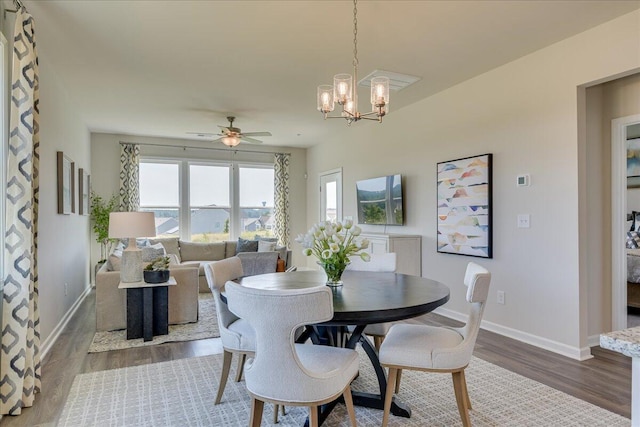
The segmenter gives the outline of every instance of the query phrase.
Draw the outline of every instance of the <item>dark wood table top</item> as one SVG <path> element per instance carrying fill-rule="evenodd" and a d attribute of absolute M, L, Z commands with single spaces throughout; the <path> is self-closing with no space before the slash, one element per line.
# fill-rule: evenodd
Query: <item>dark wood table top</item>
<path fill-rule="evenodd" d="M 333 288 L 334 318 L 325 324 L 338 325 L 362 325 L 394 321 L 418 316 L 427 313 L 444 304 L 449 300 L 450 293 L 448 287 L 439 282 L 425 278 L 395 273 L 365 272 L 347 271 L 342 275 L 343 287 Z M 276 273 L 244 277 L 238 281 L 244 286 L 262 289 L 295 289 L 319 286 L 324 286 L 327 276 L 321 271 L 295 271 L 297 272 Z"/>

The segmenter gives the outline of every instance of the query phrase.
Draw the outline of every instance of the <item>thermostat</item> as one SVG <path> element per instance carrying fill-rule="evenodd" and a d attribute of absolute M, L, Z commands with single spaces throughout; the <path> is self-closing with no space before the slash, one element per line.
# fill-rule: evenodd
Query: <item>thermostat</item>
<path fill-rule="evenodd" d="M 523 174 L 525 175 L 518 175 L 517 178 L 517 185 L 518 187 L 525 186 L 529 186 L 530 184 L 530 176 L 527 174 Z"/>

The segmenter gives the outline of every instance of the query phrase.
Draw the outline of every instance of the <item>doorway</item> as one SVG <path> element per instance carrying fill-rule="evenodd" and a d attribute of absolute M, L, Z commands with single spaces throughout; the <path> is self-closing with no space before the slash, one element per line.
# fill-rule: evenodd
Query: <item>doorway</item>
<path fill-rule="evenodd" d="M 627 139 L 633 136 L 633 132 L 640 127 L 640 114 L 620 118 L 612 120 L 612 160 L 612 288 L 612 330 L 619 330 L 627 328 L 627 256 L 626 252 L 627 220 L 627 213 L 630 213 L 627 206 Z"/>
<path fill-rule="evenodd" d="M 330 221 L 334 222 L 342 219 L 342 168 L 331 170 L 319 174 L 320 188 L 320 204 L 319 221 Z"/>

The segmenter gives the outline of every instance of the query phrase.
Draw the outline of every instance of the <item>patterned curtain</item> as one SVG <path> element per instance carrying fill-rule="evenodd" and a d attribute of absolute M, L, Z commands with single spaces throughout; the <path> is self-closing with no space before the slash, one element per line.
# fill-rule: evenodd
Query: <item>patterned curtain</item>
<path fill-rule="evenodd" d="M 282 153 L 275 153 L 274 172 L 274 233 L 278 240 L 279 245 L 288 247 L 290 242 L 289 235 L 289 176 L 290 154 Z"/>
<path fill-rule="evenodd" d="M 0 358 L 0 414 L 19 415 L 22 407 L 32 406 L 36 393 L 40 392 L 41 384 L 40 339 L 40 325 L 38 301 L 37 238 L 39 187 L 39 89 L 38 60 L 34 35 L 34 20 L 25 7 L 21 7 L 15 20 L 10 119 L 9 149 L 7 163 L 5 269 L 6 277 L 2 305 L 2 342 Z"/>
<path fill-rule="evenodd" d="M 120 188 L 119 192 L 120 198 L 120 211 L 126 212 L 129 211 L 137 211 L 139 207 L 139 156 L 140 153 L 138 144 L 121 144 L 121 150 L 120 161 L 121 165 L 120 172 Z"/>

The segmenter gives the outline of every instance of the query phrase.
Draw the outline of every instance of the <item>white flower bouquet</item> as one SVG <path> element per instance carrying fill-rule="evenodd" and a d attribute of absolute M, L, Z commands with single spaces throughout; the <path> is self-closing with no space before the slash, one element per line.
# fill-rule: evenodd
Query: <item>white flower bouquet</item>
<path fill-rule="evenodd" d="M 357 238 L 361 233 L 361 229 L 353 224 L 352 220 L 348 220 L 343 223 L 321 222 L 312 226 L 306 234 L 301 234 L 294 240 L 304 246 L 303 253 L 307 256 L 315 256 L 327 275 L 327 285 L 339 285 L 342 274 L 350 262 L 350 257 L 356 255 L 366 262 L 370 261 L 370 255 L 362 250 L 368 248 L 369 240 Z"/>

